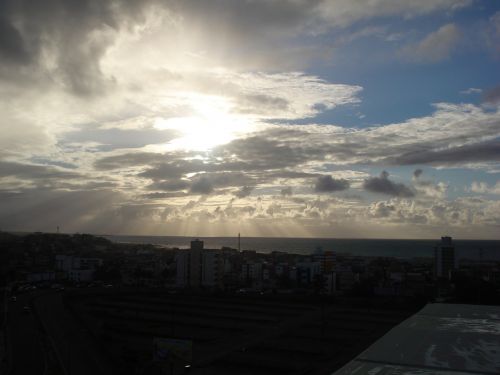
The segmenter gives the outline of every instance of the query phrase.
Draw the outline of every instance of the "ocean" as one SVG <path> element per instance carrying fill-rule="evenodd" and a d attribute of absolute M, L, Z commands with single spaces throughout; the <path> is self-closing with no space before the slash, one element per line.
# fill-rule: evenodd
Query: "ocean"
<path fill-rule="evenodd" d="M 275 251 L 280 251 L 299 254 L 312 254 L 319 246 L 324 250 L 330 250 L 340 253 L 347 253 L 352 255 L 369 256 L 392 257 L 407 259 L 418 257 L 433 257 L 434 247 L 439 240 L 350 239 L 302 238 L 291 238 L 241 237 L 241 250 L 254 250 L 264 253 Z M 461 258 L 492 260 L 500 260 L 500 241 L 490 240 L 454 240 L 457 256 Z M 193 237 L 171 236 L 142 236 L 108 235 L 103 237 L 107 238 L 113 242 L 162 245 L 168 247 L 188 248 Z M 224 246 L 238 249 L 238 237 L 199 237 L 205 244 L 205 248 L 214 249 L 219 249 Z"/>

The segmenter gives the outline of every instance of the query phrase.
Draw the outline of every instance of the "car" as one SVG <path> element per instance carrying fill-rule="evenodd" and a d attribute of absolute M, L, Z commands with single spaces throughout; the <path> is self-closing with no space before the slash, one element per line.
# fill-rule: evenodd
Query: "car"
<path fill-rule="evenodd" d="M 11 299 L 12 302 L 16 302 L 17 301 L 17 297 L 16 296 L 12 296 Z"/>
<path fill-rule="evenodd" d="M 31 312 L 31 308 L 28 306 L 26 304 L 23 308 L 23 312 L 25 313 L 29 313 Z"/>

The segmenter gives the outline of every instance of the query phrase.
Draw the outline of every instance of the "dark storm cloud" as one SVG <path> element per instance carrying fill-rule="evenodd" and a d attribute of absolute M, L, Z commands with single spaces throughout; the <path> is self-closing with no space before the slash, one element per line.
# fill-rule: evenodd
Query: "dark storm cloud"
<path fill-rule="evenodd" d="M 401 165 L 424 164 L 436 164 L 440 165 L 447 164 L 454 164 L 468 162 L 488 162 L 500 160 L 500 140 L 496 138 L 496 140 L 478 143 L 434 151 L 430 150 L 426 152 L 418 151 L 407 153 L 391 158 L 382 160 L 391 164 Z"/>
<path fill-rule="evenodd" d="M 484 92 L 483 96 L 482 98 L 484 102 L 492 104 L 500 104 L 500 85 L 497 86 Z"/>
<path fill-rule="evenodd" d="M 351 186 L 348 180 L 342 179 L 333 179 L 331 175 L 322 176 L 317 178 L 315 185 L 315 192 L 329 192 L 342 191 L 347 189 Z"/>
<path fill-rule="evenodd" d="M 389 173 L 385 171 L 382 171 L 379 177 L 371 177 L 365 180 L 363 184 L 364 189 L 371 192 L 401 197 L 412 197 L 415 195 L 413 191 L 405 185 L 401 183 L 396 183 L 390 180 L 389 179 Z"/>

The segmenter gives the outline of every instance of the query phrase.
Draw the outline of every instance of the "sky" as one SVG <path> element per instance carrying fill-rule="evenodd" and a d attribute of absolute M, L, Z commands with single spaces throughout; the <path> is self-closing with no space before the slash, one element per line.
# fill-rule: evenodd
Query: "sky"
<path fill-rule="evenodd" d="M 105 234 L 206 236 L 257 236 L 355 238 L 439 238 L 442 234 L 464 239 L 500 239 L 500 1 L 476 0 L 217 0 L 0 0 L 0 230 L 82 232 Z"/>

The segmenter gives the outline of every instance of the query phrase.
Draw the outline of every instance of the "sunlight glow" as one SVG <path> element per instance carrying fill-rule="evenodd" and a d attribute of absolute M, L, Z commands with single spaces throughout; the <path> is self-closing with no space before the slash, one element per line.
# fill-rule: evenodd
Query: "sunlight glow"
<path fill-rule="evenodd" d="M 156 119 L 154 127 L 160 130 L 175 130 L 180 132 L 181 136 L 162 146 L 165 151 L 176 150 L 188 150 L 205 151 L 222 144 L 227 143 L 240 136 L 250 132 L 255 128 L 251 120 L 247 117 L 242 115 L 231 113 L 232 107 L 232 103 L 224 97 L 204 95 L 195 93 L 183 93 L 183 101 L 193 110 L 190 115 L 181 117 L 161 118 Z"/>

